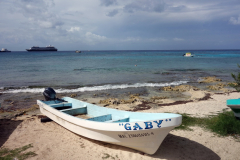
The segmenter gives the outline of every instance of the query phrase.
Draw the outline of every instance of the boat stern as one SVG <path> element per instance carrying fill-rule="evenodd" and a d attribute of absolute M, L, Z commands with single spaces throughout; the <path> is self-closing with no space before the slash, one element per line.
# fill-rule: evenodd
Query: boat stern
<path fill-rule="evenodd" d="M 231 107 L 231 109 L 233 112 L 235 116 L 235 117 L 240 118 L 240 99 L 228 99 L 226 102 L 227 105 L 230 109 Z"/>

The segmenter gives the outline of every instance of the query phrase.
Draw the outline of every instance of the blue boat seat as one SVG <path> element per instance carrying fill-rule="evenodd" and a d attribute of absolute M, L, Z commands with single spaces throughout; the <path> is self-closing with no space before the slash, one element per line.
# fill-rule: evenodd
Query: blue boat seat
<path fill-rule="evenodd" d="M 125 118 L 118 119 L 106 121 L 104 121 L 109 123 L 112 122 L 129 122 L 129 117 Z"/>
<path fill-rule="evenodd" d="M 73 108 L 61 110 L 63 112 L 70 115 L 86 114 L 87 114 L 87 107 L 85 106 L 83 107 Z"/>
<path fill-rule="evenodd" d="M 87 119 L 88 120 L 94 121 L 103 122 L 107 121 L 112 120 L 112 115 L 110 114 L 106 115 L 103 115 L 91 118 Z"/>
<path fill-rule="evenodd" d="M 51 105 L 51 107 L 56 109 L 59 110 L 67 109 L 72 108 L 72 103 L 59 103 L 55 104 L 49 104 L 50 107 Z"/>

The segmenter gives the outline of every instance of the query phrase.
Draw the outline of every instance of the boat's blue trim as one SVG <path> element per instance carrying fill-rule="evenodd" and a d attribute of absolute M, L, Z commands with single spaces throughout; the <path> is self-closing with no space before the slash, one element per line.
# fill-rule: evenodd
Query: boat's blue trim
<path fill-rule="evenodd" d="M 227 105 L 240 105 L 240 99 L 228 99 L 227 101 Z"/>
<path fill-rule="evenodd" d="M 58 103 L 56 104 L 49 104 L 49 106 L 51 106 L 53 108 L 61 107 L 66 106 L 72 106 L 72 103 Z"/>

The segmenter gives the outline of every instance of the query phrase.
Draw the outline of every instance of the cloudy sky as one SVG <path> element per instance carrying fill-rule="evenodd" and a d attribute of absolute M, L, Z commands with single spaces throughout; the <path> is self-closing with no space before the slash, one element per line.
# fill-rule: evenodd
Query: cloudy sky
<path fill-rule="evenodd" d="M 0 0 L 0 48 L 7 48 L 13 51 L 22 51 L 35 45 L 40 46 L 54 45 L 59 50 L 158 50 L 195 49 L 240 49 L 240 0 L 68 0 Z"/>

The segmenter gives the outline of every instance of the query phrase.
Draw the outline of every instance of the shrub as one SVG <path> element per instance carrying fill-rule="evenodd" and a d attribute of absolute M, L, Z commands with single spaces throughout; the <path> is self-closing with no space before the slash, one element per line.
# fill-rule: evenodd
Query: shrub
<path fill-rule="evenodd" d="M 235 81 L 234 83 L 231 83 L 228 85 L 234 88 L 239 92 L 240 92 L 240 73 L 237 74 L 239 75 L 236 75 L 232 73 L 231 74 L 231 75 Z M 240 67 L 240 65 L 238 64 L 239 69 Z"/>

